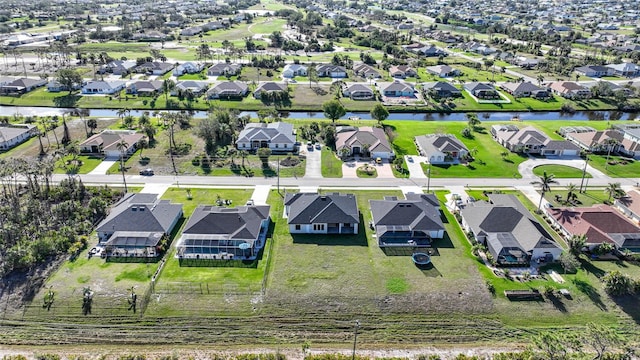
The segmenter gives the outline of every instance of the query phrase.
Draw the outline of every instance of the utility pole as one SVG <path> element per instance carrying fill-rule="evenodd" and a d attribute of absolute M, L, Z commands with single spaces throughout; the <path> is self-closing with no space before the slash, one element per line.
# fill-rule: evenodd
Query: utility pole
<path fill-rule="evenodd" d="M 357 339 L 358 330 L 360 326 L 360 324 L 359 320 L 357 320 L 355 321 L 354 334 L 354 339 L 352 356 L 352 360 L 355 360 L 355 356 Z"/>
<path fill-rule="evenodd" d="M 583 185 L 585 180 L 586 174 L 587 165 L 589 160 L 588 155 L 587 153 L 585 156 L 585 164 L 583 170 L 581 183 L 580 188 L 580 193 L 584 193 L 583 189 Z"/>
<path fill-rule="evenodd" d="M 428 181 L 427 182 L 427 193 L 431 192 L 430 191 L 430 187 L 431 171 L 431 164 L 429 161 L 429 166 L 427 172 Z"/>

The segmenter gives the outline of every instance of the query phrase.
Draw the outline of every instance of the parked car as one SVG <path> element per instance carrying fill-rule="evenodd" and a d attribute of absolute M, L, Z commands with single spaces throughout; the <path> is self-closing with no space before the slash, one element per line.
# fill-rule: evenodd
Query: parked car
<path fill-rule="evenodd" d="M 309 150 L 313 150 L 313 144 L 311 142 L 307 142 L 307 149 Z"/>
<path fill-rule="evenodd" d="M 150 168 L 148 168 L 143 170 L 142 170 L 138 173 L 141 175 L 146 176 L 150 176 L 154 175 L 154 170 Z"/>
<path fill-rule="evenodd" d="M 413 163 L 414 161 L 412 157 L 410 156 L 408 157 L 407 158 L 408 162 Z"/>
<path fill-rule="evenodd" d="M 321 150 L 321 145 L 318 143 L 315 144 L 315 149 L 320 150 Z"/>

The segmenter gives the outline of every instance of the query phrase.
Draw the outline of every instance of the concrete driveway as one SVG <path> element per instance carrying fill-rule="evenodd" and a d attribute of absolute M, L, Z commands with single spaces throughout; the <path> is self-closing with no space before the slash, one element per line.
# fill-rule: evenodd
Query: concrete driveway
<path fill-rule="evenodd" d="M 322 178 L 321 167 L 321 150 L 314 149 L 312 150 L 308 150 L 305 145 L 300 151 L 300 155 L 306 155 L 306 167 L 305 174 L 304 178 L 311 178 L 309 179 L 318 178 Z"/>
<path fill-rule="evenodd" d="M 372 165 L 376 168 L 378 174 L 378 178 L 395 178 L 391 166 L 393 165 L 387 160 L 385 160 L 380 164 L 373 163 Z"/>
<path fill-rule="evenodd" d="M 107 174 L 107 172 L 113 165 L 119 161 L 119 159 L 117 158 L 105 158 L 101 163 L 92 170 L 89 174 L 94 175 L 102 175 Z"/>
<path fill-rule="evenodd" d="M 524 179 L 535 179 L 538 177 L 533 174 L 533 168 L 543 165 L 562 165 L 576 168 L 581 170 L 584 169 L 585 160 L 580 158 L 569 159 L 551 158 L 532 158 L 523 162 L 518 166 L 518 170 Z M 588 164 L 586 170 L 593 178 L 600 179 L 605 179 L 609 177 L 605 174 L 589 165 Z"/>
<path fill-rule="evenodd" d="M 408 171 L 409 169 L 410 178 L 421 179 L 426 179 L 427 177 L 422 168 L 421 164 L 426 162 L 428 158 L 421 156 L 405 156 L 405 161 L 407 165 Z M 410 157 L 413 161 L 409 161 Z"/>

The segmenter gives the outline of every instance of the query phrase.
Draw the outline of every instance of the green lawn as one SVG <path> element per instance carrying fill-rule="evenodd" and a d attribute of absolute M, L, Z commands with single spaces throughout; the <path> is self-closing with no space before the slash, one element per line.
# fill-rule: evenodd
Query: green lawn
<path fill-rule="evenodd" d="M 94 169 L 101 163 L 103 159 L 102 157 L 86 156 L 79 156 L 78 160 L 80 163 L 77 169 L 71 161 L 72 157 L 68 155 L 56 161 L 54 173 L 59 174 L 86 174 Z"/>
<path fill-rule="evenodd" d="M 590 158 L 589 165 L 601 171 L 609 176 L 617 178 L 635 178 L 640 177 L 640 161 L 636 161 L 632 159 L 616 156 L 610 156 L 608 164 L 606 155 L 593 155 L 588 157 Z"/>
<path fill-rule="evenodd" d="M 577 205 L 587 207 L 598 204 L 603 204 L 607 200 L 607 196 L 603 189 L 598 190 L 590 189 L 583 193 L 577 192 L 576 195 L 577 196 L 576 203 Z M 545 193 L 545 199 L 553 205 L 558 207 L 567 206 L 563 203 L 567 196 L 568 191 L 566 189 L 558 188 L 554 188 L 549 192 Z M 555 200 L 557 195 L 561 202 Z M 579 183 L 575 185 L 579 188 Z"/>
<path fill-rule="evenodd" d="M 492 139 L 488 131 L 489 125 L 484 125 L 483 133 L 476 132 L 473 139 L 463 138 L 460 134 L 467 123 L 461 122 L 434 122 L 426 121 L 422 122 L 404 121 L 385 121 L 385 125 L 391 126 L 398 135 L 393 145 L 397 155 L 417 155 L 417 150 L 414 143 L 415 136 L 433 133 L 453 134 L 470 149 L 477 149 L 476 160 L 467 165 L 432 165 L 431 173 L 433 177 L 515 177 L 519 179 L 520 175 L 517 170 L 518 164 L 527 159 L 511 152 L 504 160 L 499 155 L 505 149 Z M 426 174 L 426 164 L 423 165 Z"/>
<path fill-rule="evenodd" d="M 326 178 L 342 178 L 342 166 L 343 162 L 337 158 L 333 151 L 328 147 L 324 146 L 321 151 L 322 151 L 321 155 L 322 171 L 322 176 Z"/>
<path fill-rule="evenodd" d="M 251 197 L 253 193 L 253 189 L 212 189 L 176 187 L 171 187 L 163 194 L 162 199 L 169 200 L 172 202 L 183 204 L 183 210 L 185 217 L 189 217 L 198 205 L 215 205 L 219 195 L 222 200 L 232 200 L 232 206 L 237 206 L 244 205 Z M 192 198 L 188 199 L 188 189 Z"/>
<path fill-rule="evenodd" d="M 537 176 L 543 176 L 544 172 L 548 174 L 553 174 L 557 178 L 582 178 L 582 170 L 573 167 L 561 165 L 542 165 L 534 168 L 533 173 Z M 591 178 L 591 176 L 588 172 L 586 175 L 587 178 Z"/>
<path fill-rule="evenodd" d="M 97 242 L 97 236 L 90 239 L 89 247 L 79 255 L 74 261 L 68 260 L 55 272 L 49 278 L 31 303 L 25 311 L 25 317 L 36 317 L 40 319 L 50 317 L 67 316 L 71 319 L 82 317 L 82 296 L 84 288 L 90 288 L 94 293 L 91 316 L 120 317 L 139 316 L 128 310 L 127 296 L 133 286 L 137 294 L 142 295 L 149 286 L 149 282 L 158 267 L 158 263 L 133 263 L 107 262 L 99 257 L 88 258 L 88 252 Z M 52 309 L 48 312 L 42 308 L 43 298 L 50 287 L 55 293 L 55 301 Z"/>
<path fill-rule="evenodd" d="M 248 30 L 254 34 L 269 34 L 269 35 L 275 31 L 283 31 L 286 24 L 286 19 L 274 18 L 268 18 L 264 20 L 258 20 L 254 23 L 249 26 Z"/>

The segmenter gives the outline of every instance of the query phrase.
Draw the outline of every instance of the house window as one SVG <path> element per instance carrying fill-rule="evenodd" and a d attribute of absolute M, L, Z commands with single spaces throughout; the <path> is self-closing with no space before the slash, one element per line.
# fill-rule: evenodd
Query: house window
<path fill-rule="evenodd" d="M 279 148 L 279 144 L 276 143 L 275 146 L 275 148 Z"/>
<path fill-rule="evenodd" d="M 300 224 L 296 224 L 295 226 L 295 230 L 301 230 L 301 225 Z"/>
<path fill-rule="evenodd" d="M 288 148 L 288 144 L 284 144 L 284 148 Z"/>
<path fill-rule="evenodd" d="M 315 224 L 313 225 L 314 231 L 323 231 L 324 229 L 324 224 Z"/>

